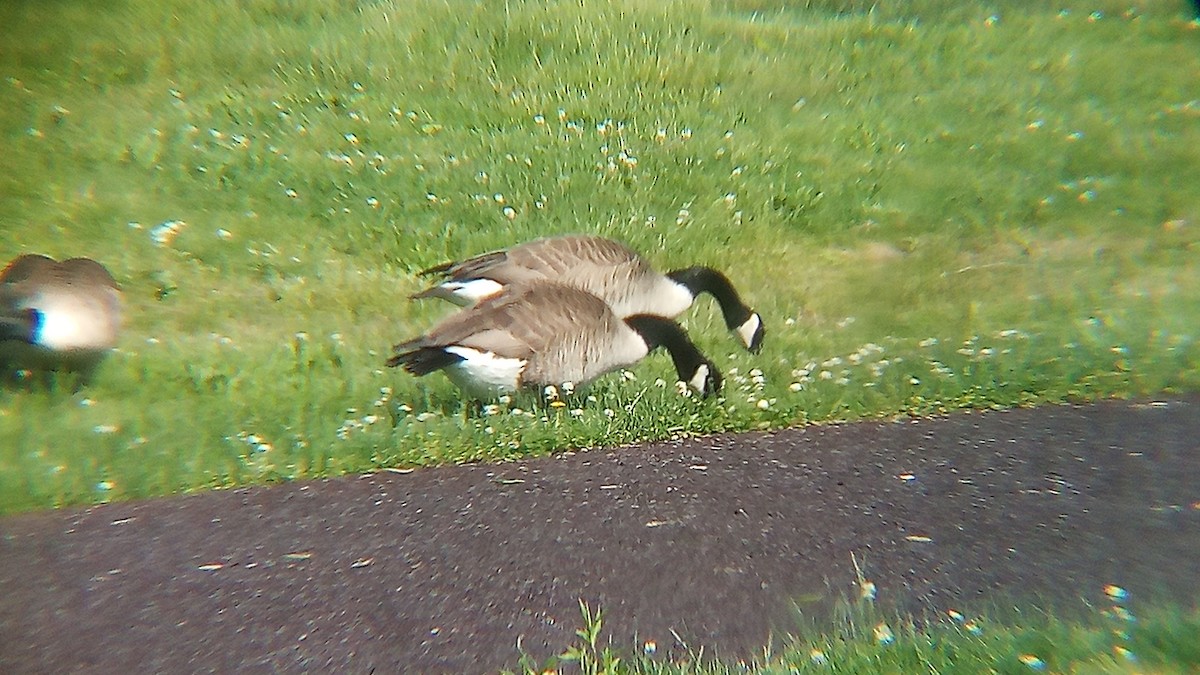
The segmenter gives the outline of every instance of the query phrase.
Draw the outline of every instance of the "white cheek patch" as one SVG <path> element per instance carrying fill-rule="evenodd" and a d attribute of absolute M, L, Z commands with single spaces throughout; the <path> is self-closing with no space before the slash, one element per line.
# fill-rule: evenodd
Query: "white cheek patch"
<path fill-rule="evenodd" d="M 706 385 L 708 381 L 710 372 L 707 364 L 701 364 L 697 369 L 694 375 L 689 381 L 689 385 L 694 389 L 702 394 L 706 392 Z"/>
<path fill-rule="evenodd" d="M 76 313 L 63 310 L 48 309 L 39 311 L 41 320 L 33 335 L 33 342 L 45 348 L 56 351 L 69 351 L 79 349 L 100 348 L 95 330 L 89 329 L 88 322 L 80 320 Z"/>
<path fill-rule="evenodd" d="M 756 312 L 749 319 L 736 329 L 737 334 L 747 348 L 751 348 L 755 336 L 761 326 L 761 319 Z"/>
<path fill-rule="evenodd" d="M 463 388 L 471 392 L 486 395 L 514 392 L 519 388 L 521 375 L 527 363 L 521 359 L 501 357 L 493 353 L 456 345 L 444 348 L 446 352 L 460 357 L 464 360 L 446 369 L 449 377 Z"/>
<path fill-rule="evenodd" d="M 500 292 L 505 288 L 501 283 L 488 279 L 475 279 L 464 282 L 448 281 L 439 285 L 447 292 L 447 299 L 465 306 L 476 304 L 482 300 Z"/>

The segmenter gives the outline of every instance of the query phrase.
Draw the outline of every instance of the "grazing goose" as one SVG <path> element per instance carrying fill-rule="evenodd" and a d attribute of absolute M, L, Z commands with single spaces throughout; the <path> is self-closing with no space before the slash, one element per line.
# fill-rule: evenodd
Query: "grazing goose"
<path fill-rule="evenodd" d="M 25 254 L 14 259 L 0 274 L 0 368 L 7 371 L 27 369 L 36 371 L 63 370 L 77 371 L 87 376 L 115 345 L 121 321 L 121 295 L 115 280 L 101 264 L 86 258 L 75 258 L 59 262 L 43 255 Z"/>
<path fill-rule="evenodd" d="M 496 251 L 458 262 L 447 262 L 425 270 L 420 274 L 442 276 L 439 283 L 417 294 L 413 298 L 439 297 L 464 306 L 473 304 L 498 292 L 508 284 L 539 279 L 553 280 L 585 290 L 603 299 L 620 318 L 645 313 L 674 319 L 691 306 L 698 295 L 709 292 L 719 303 L 727 326 L 752 353 L 760 351 L 764 333 L 761 317 L 744 303 L 726 276 L 713 268 L 696 266 L 660 274 L 639 254 L 619 242 L 595 236 L 571 235 L 531 241 L 506 250 Z"/>
<path fill-rule="evenodd" d="M 707 397 L 721 388 L 722 380 L 716 366 L 702 355 L 678 324 L 660 316 L 640 314 L 619 318 L 604 301 L 587 292 L 555 282 L 537 281 L 515 284 L 469 308 L 447 318 L 424 335 L 396 345 L 387 366 L 401 366 L 414 375 L 422 376 L 441 369 L 462 390 L 478 398 L 488 398 L 525 388 L 537 388 L 570 382 L 580 386 L 610 371 L 634 364 L 659 346 L 668 349 L 680 379 Z"/>

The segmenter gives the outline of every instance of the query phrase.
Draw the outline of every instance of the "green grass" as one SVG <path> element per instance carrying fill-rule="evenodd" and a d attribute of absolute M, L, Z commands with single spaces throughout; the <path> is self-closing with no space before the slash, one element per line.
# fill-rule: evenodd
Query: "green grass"
<path fill-rule="evenodd" d="M 526 655 L 519 667 L 524 673 L 559 672 L 558 668 L 574 668 L 586 675 L 613 675 L 636 674 L 765 675 L 802 673 L 996 673 L 1017 675 L 1040 672 L 1067 673 L 1188 673 L 1200 668 L 1200 610 L 1161 606 L 1136 615 L 1122 602 L 1114 603 L 1084 617 L 1067 620 L 1043 612 L 1008 613 L 999 621 L 957 612 L 943 617 L 928 617 L 918 623 L 862 602 L 841 604 L 832 628 L 790 637 L 781 646 L 750 661 L 736 661 L 700 651 L 672 660 L 662 657 L 657 644 L 649 642 L 623 649 L 607 642 L 602 611 L 581 603 L 582 623 L 575 642 L 559 656 L 541 664 Z"/>
<path fill-rule="evenodd" d="M 0 513 L 392 467 L 500 459 L 679 435 L 956 409 L 1200 390 L 1196 326 L 1200 324 L 1200 33 L 1172 3 L 1069 0 L 1053 5 L 922 0 L 907 3 L 702 1 L 508 2 L 273 0 L 145 3 L 24 0 L 0 5 L 0 254 L 91 255 L 108 265 L 125 288 L 129 315 L 122 343 L 90 387 L 0 391 Z M 449 306 L 407 301 L 423 266 L 548 234 L 583 231 L 617 237 L 645 252 L 662 269 L 704 262 L 723 268 L 767 319 L 767 346 L 757 358 L 738 349 L 709 302 L 698 303 L 684 323 L 728 375 L 723 401 L 679 398 L 665 355 L 637 366 L 635 381 L 611 375 L 558 410 L 519 398 L 490 415 L 474 415 L 442 375 L 417 380 L 381 366 L 391 344 L 431 326 Z M 162 246 L 151 236 L 170 220 L 184 223 Z"/>

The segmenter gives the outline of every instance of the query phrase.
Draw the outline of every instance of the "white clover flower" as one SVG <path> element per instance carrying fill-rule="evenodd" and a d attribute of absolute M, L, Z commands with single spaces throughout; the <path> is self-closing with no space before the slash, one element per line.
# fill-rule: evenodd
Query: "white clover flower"
<path fill-rule="evenodd" d="M 1117 602 L 1121 602 L 1129 598 L 1129 594 L 1127 590 L 1117 585 L 1110 584 L 1103 587 L 1103 592 L 1110 598 Z"/>
<path fill-rule="evenodd" d="M 181 220 L 168 220 L 151 229 L 150 236 L 155 243 L 160 246 L 168 246 L 178 234 L 187 224 Z"/>
<path fill-rule="evenodd" d="M 1025 665 L 1034 670 L 1043 670 L 1046 666 L 1045 662 L 1037 656 L 1030 654 L 1023 654 L 1018 656 L 1018 660 Z"/>

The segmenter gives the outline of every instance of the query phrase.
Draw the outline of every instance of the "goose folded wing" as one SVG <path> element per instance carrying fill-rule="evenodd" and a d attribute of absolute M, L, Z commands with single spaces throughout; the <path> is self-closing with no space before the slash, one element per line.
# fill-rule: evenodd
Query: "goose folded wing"
<path fill-rule="evenodd" d="M 52 259 L 46 256 L 38 254 L 23 254 L 11 261 L 0 273 L 0 283 L 7 284 L 16 284 L 30 279 L 52 275 L 58 264 Z"/>

